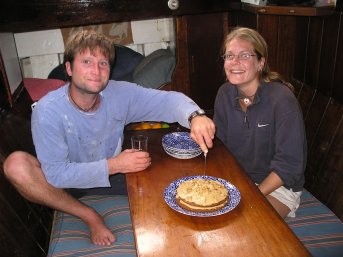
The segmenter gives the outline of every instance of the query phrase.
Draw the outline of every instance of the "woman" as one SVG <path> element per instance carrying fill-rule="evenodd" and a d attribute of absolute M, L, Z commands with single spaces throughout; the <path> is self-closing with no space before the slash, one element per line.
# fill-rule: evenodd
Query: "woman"
<path fill-rule="evenodd" d="M 262 36 L 256 31 L 248 28 L 236 28 L 225 38 L 223 46 L 224 53 L 223 57 L 225 74 L 228 82 L 222 85 L 218 92 L 215 103 L 214 121 L 217 127 L 217 136 L 235 156 L 240 164 L 279 214 L 283 217 L 289 216 L 294 217 L 299 204 L 304 182 L 304 172 L 306 164 L 306 142 L 304 124 L 300 107 L 291 89 L 291 85 L 284 82 L 278 73 L 270 71 L 267 61 L 268 56 L 266 43 Z"/>

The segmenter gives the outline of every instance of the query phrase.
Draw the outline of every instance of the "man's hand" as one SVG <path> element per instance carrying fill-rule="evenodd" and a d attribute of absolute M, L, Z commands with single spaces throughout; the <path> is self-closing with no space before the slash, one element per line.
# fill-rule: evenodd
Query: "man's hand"
<path fill-rule="evenodd" d="M 208 148 L 212 148 L 213 144 L 212 140 L 214 139 L 215 131 L 215 125 L 211 119 L 205 116 L 195 116 L 191 121 L 191 132 L 190 134 L 192 138 L 193 139 L 197 142 L 205 154 L 206 153 L 208 152 Z"/>
<path fill-rule="evenodd" d="M 139 151 L 132 149 L 129 149 L 125 150 L 115 157 L 108 159 L 109 175 L 112 175 L 120 172 L 121 173 L 129 173 L 141 171 L 147 168 L 151 163 L 151 158 L 148 152 Z"/>

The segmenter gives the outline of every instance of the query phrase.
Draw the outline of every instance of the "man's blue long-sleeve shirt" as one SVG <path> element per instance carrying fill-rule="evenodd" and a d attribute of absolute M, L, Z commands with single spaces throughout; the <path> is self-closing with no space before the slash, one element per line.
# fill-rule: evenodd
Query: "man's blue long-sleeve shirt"
<path fill-rule="evenodd" d="M 87 113 L 76 109 L 70 101 L 68 95 L 69 83 L 56 90 L 51 92 L 39 101 L 33 111 L 31 123 L 33 139 L 38 159 L 48 182 L 57 188 L 82 188 L 105 187 L 110 186 L 107 162 L 108 158 L 118 155 L 122 149 L 124 126 L 132 122 L 147 121 L 154 121 L 177 122 L 184 127 L 188 127 L 188 116 L 199 108 L 191 99 L 180 93 L 144 88 L 131 83 L 111 80 L 105 90 L 101 92 L 101 100 L 99 108 L 95 112 Z"/>

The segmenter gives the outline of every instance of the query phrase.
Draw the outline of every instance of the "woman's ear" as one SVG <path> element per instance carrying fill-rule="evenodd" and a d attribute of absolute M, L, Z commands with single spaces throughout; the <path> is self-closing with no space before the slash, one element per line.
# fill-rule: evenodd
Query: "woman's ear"
<path fill-rule="evenodd" d="M 266 58 L 262 57 L 261 58 L 259 61 L 259 66 L 258 70 L 261 71 L 263 70 L 265 63 L 265 59 Z"/>

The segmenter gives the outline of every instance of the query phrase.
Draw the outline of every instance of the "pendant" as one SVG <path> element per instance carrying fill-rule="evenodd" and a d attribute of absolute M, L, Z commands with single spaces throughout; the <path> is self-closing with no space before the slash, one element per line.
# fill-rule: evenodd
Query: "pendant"
<path fill-rule="evenodd" d="M 246 105 L 250 105 L 251 103 L 250 99 L 247 97 L 246 96 L 243 100 L 243 101 Z"/>

